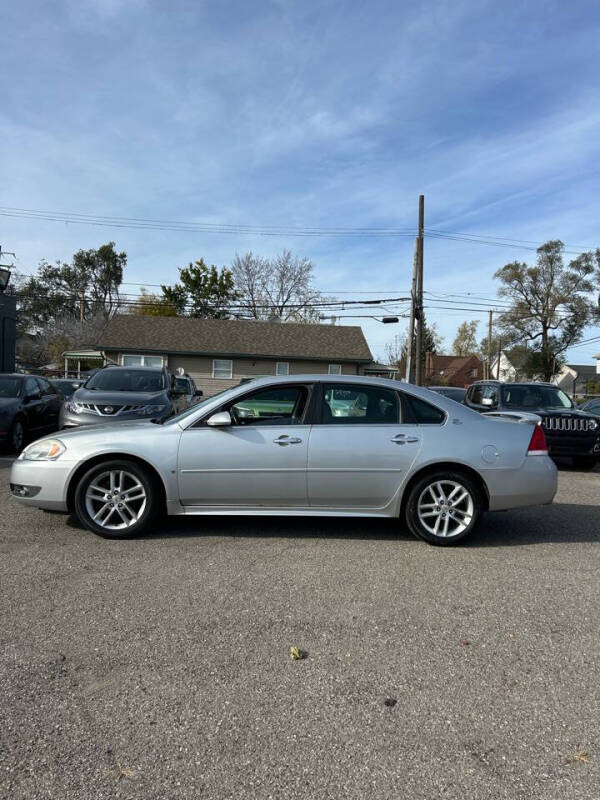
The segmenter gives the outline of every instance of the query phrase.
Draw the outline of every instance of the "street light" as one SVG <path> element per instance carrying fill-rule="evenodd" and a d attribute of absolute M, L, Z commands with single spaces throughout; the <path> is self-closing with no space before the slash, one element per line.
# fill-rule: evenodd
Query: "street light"
<path fill-rule="evenodd" d="M 4 292 L 9 282 L 11 274 L 11 270 L 3 266 L 0 266 L 0 293 Z"/>
<path fill-rule="evenodd" d="M 350 315 L 336 316 L 332 316 L 320 315 L 319 320 L 333 320 L 351 318 L 373 319 L 383 324 L 399 323 L 399 316 L 385 316 L 380 318 L 372 315 L 364 315 L 348 314 Z"/>

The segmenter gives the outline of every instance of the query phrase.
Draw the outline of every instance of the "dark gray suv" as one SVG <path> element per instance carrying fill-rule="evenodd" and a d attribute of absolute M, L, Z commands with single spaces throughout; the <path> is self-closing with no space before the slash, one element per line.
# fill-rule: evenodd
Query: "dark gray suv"
<path fill-rule="evenodd" d="M 108 366 L 94 373 L 63 405 L 60 414 L 60 429 L 91 424 L 124 422 L 139 419 L 154 419 L 162 421 L 187 407 L 185 391 L 175 385 L 174 377 L 164 368 Z"/>

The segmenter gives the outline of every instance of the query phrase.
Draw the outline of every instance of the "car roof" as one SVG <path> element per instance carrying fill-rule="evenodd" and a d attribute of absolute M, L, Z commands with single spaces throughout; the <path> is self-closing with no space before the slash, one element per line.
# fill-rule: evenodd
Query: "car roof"
<path fill-rule="evenodd" d="M 385 387 L 397 391 L 406 391 L 431 403 L 432 399 L 432 394 L 428 387 L 422 387 L 403 381 L 374 376 L 354 375 L 333 375 L 318 373 L 320 374 L 303 374 L 283 376 L 274 376 L 258 377 L 243 384 L 244 388 L 302 383 L 314 383 L 353 384 L 357 383 Z M 436 394 L 436 403 L 445 400 L 442 395 Z M 242 386 L 232 387 L 238 389 Z"/>
<path fill-rule="evenodd" d="M 0 377 L 4 377 L 17 378 L 22 379 L 32 377 L 38 377 L 33 375 L 21 373 L 0 373 Z"/>
<path fill-rule="evenodd" d="M 122 365 L 110 364 L 105 366 L 97 371 L 118 370 L 127 370 L 133 369 L 154 372 L 164 371 L 166 367 L 155 367 L 139 365 Z"/>
<path fill-rule="evenodd" d="M 474 382 L 470 385 L 489 384 L 496 384 L 504 386 L 546 386 L 556 388 L 561 388 L 551 382 L 546 382 L 529 380 L 517 381 L 503 381 L 496 379 L 483 379 Z"/>

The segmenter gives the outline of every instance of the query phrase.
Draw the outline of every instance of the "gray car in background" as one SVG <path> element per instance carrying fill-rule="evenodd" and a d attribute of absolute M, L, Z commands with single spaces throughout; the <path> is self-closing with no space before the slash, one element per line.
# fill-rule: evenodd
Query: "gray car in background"
<path fill-rule="evenodd" d="M 162 421 L 185 409 L 189 404 L 186 399 L 186 388 L 176 386 L 174 377 L 164 368 L 108 366 L 97 371 L 63 403 L 60 415 L 60 428 L 70 428 L 88 425 L 129 422 L 138 419 L 157 419 Z"/>
<path fill-rule="evenodd" d="M 74 511 L 84 526 L 104 537 L 125 538 L 146 530 L 161 511 L 175 516 L 223 514 L 399 518 L 415 535 L 433 544 L 452 544 L 470 535 L 484 512 L 552 502 L 557 486 L 556 467 L 548 456 L 542 427 L 489 418 L 425 389 L 390 380 L 355 376 L 307 376 L 259 379 L 203 401 L 173 418 L 127 425 L 99 425 L 63 432 L 29 446 L 11 468 L 11 494 L 26 504 L 59 511 Z"/>

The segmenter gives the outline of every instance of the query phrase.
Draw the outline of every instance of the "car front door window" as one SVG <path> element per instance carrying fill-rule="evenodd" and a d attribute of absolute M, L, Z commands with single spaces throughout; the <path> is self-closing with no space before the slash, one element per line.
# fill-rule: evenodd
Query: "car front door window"
<path fill-rule="evenodd" d="M 246 396 L 229 407 L 232 420 L 235 425 L 272 425 L 276 426 L 301 424 L 306 404 L 307 391 L 305 387 L 287 386 L 274 389 L 262 390 Z"/>

